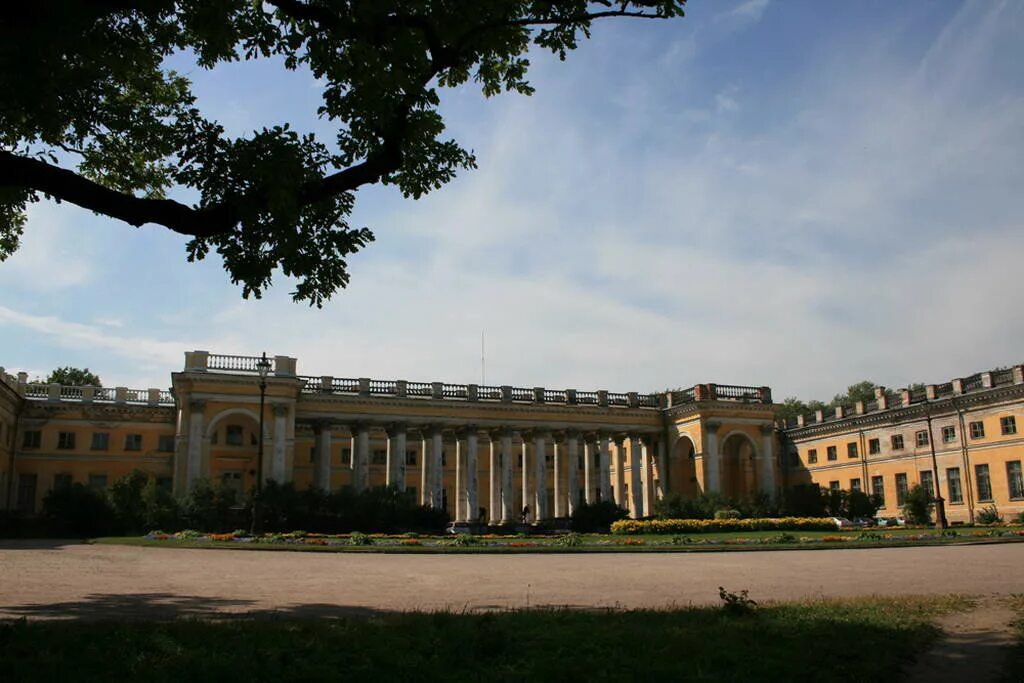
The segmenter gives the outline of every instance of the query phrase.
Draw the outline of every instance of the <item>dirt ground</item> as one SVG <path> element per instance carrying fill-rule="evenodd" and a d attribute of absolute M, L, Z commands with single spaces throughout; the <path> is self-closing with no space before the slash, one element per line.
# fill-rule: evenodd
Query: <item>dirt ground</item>
<path fill-rule="evenodd" d="M 865 595 L 942 594 L 1004 595 L 1024 592 L 1024 544 L 868 549 L 666 554 L 427 555 L 321 553 L 107 546 L 48 541 L 0 542 L 0 618 L 165 618 L 235 614 L 305 616 L 448 608 L 457 611 L 548 605 L 580 607 L 656 607 L 718 603 L 718 585 L 735 592 L 746 588 L 756 601 Z"/>

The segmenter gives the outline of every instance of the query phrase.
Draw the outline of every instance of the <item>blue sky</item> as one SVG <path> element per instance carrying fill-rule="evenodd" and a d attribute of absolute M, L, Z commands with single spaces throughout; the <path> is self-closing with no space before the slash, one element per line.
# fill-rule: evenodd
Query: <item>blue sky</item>
<path fill-rule="evenodd" d="M 608 21 L 564 63 L 540 52 L 532 56 L 534 97 L 504 95 L 487 100 L 471 86 L 443 93 L 449 132 L 477 154 L 480 167 L 420 201 L 404 200 L 392 187 L 362 190 L 352 223 L 372 227 L 378 240 L 351 260 L 352 284 L 320 311 L 290 302 L 291 283 L 281 277 L 264 299 L 244 301 L 215 259 L 186 264 L 183 238 L 156 227 L 132 228 L 65 204 L 32 206 L 23 248 L 0 267 L 0 365 L 40 375 L 61 364 L 89 366 L 110 385 L 166 386 L 188 350 L 297 355 L 301 374 L 480 382 L 480 331 L 487 335 L 487 383 L 645 391 L 709 381 L 773 386 L 776 396 L 828 397 L 864 377 L 892 386 L 941 380 L 1023 360 L 1020 354 L 1024 196 L 1024 2 L 692 1 L 685 19 L 673 22 Z M 173 65 L 191 75 L 203 109 L 237 133 L 285 121 L 331 138 L 331 128 L 313 117 L 320 89 L 308 74 L 287 74 L 266 61 L 204 72 L 179 58 Z"/>

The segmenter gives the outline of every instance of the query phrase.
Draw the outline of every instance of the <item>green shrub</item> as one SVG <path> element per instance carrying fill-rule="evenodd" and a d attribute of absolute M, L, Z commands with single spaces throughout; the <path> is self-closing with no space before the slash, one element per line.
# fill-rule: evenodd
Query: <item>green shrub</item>
<path fill-rule="evenodd" d="M 998 524 L 1003 522 L 1003 519 L 999 513 L 997 507 L 993 504 L 991 504 L 982 508 L 976 515 L 976 522 L 980 524 Z"/>
<path fill-rule="evenodd" d="M 724 519 L 716 520 L 638 520 L 630 519 L 620 520 L 612 524 L 611 533 L 630 535 L 635 534 L 690 534 L 744 531 L 836 531 L 836 526 L 831 518 L 810 518 L 784 517 L 779 518 Z"/>
<path fill-rule="evenodd" d="M 572 517 L 571 526 L 573 531 L 586 533 L 595 532 L 607 532 L 612 524 L 628 517 L 628 512 L 611 501 L 601 501 L 597 503 L 578 505 Z"/>
<path fill-rule="evenodd" d="M 140 533 L 148 526 L 167 526 L 159 524 L 148 524 L 146 518 L 146 506 L 143 493 L 150 480 L 150 475 L 140 470 L 134 470 L 130 473 L 112 483 L 107 492 L 107 497 L 117 523 L 117 533 L 124 533 L 135 534 Z"/>
<path fill-rule="evenodd" d="M 357 532 L 352 532 L 348 540 L 348 544 L 354 546 L 369 546 L 375 543 L 374 539 L 366 534 L 356 531 Z"/>
<path fill-rule="evenodd" d="M 112 533 L 116 525 L 115 515 L 104 493 L 77 483 L 70 486 L 59 487 L 50 491 L 43 500 L 42 516 L 46 528 L 49 533 L 56 536 L 87 537 L 105 535 Z"/>
<path fill-rule="evenodd" d="M 575 547 L 583 545 L 583 538 L 579 533 L 571 532 L 562 536 L 556 540 L 556 545 L 567 547 Z"/>
<path fill-rule="evenodd" d="M 931 492 L 917 484 L 911 487 L 906 496 L 902 509 L 904 515 L 911 524 L 930 524 L 930 515 L 933 504 Z"/>
<path fill-rule="evenodd" d="M 724 509 L 718 510 L 714 513 L 714 520 L 723 520 L 738 519 L 741 517 L 741 513 L 737 510 L 733 509 Z"/>
<path fill-rule="evenodd" d="M 480 543 L 480 539 L 471 534 L 457 534 L 450 540 L 449 544 L 458 547 L 465 547 L 478 545 Z"/>
<path fill-rule="evenodd" d="M 719 596 L 722 601 L 722 609 L 728 614 L 735 616 L 746 616 L 752 614 L 757 606 L 757 602 L 749 598 L 749 594 L 747 589 L 741 590 L 738 594 L 727 591 L 721 585 L 719 588 Z"/>

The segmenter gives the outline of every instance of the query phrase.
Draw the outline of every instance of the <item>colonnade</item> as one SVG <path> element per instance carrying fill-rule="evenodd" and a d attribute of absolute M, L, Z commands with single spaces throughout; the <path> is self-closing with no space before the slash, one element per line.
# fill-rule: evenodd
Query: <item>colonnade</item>
<path fill-rule="evenodd" d="M 520 522 L 527 507 L 529 522 L 572 517 L 580 501 L 590 504 L 610 499 L 636 517 L 651 515 L 655 501 L 664 496 L 668 480 L 665 445 L 656 433 L 637 432 L 625 433 L 507 426 L 488 429 L 474 425 L 456 427 L 435 424 L 413 425 L 398 422 L 382 424 L 359 422 L 345 426 L 351 440 L 351 459 L 348 463 L 353 487 L 359 492 L 370 487 L 371 432 L 383 429 L 386 437 L 385 483 L 404 491 L 409 480 L 408 453 L 410 438 L 418 436 L 420 443 L 418 490 L 421 503 L 436 508 L 445 507 L 445 444 L 454 455 L 454 499 L 446 505 L 455 522 L 486 522 L 492 524 L 512 524 Z M 315 457 L 313 486 L 327 489 L 331 480 L 331 458 Z M 332 425 L 315 423 L 315 445 L 318 453 L 331 453 Z M 481 468 L 487 472 L 485 482 L 479 482 Z M 481 490 L 486 488 L 487 499 L 481 499 Z M 630 454 L 626 465 L 626 443 Z"/>

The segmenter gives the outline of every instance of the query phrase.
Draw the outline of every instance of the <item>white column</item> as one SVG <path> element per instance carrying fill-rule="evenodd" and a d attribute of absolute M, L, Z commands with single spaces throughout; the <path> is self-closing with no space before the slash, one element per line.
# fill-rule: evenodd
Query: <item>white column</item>
<path fill-rule="evenodd" d="M 356 491 L 361 492 L 369 489 L 369 426 L 364 423 L 358 423 L 355 428 L 355 448 L 353 452 L 354 464 L 354 482 Z"/>
<path fill-rule="evenodd" d="M 553 457 L 552 479 L 553 497 L 553 508 L 551 512 L 553 519 L 563 519 L 566 515 L 566 505 L 565 492 L 562 485 L 562 473 L 566 463 L 566 445 L 563 439 L 558 434 L 552 439 Z"/>
<path fill-rule="evenodd" d="M 407 428 L 405 424 L 401 424 L 397 426 L 397 432 L 395 438 L 395 444 L 398 457 L 396 464 L 396 470 L 395 474 L 397 481 L 398 490 L 404 492 L 406 488 L 407 456 Z"/>
<path fill-rule="evenodd" d="M 478 509 L 478 438 L 476 426 L 469 426 L 465 435 L 465 473 L 464 477 L 466 494 L 466 507 L 465 520 L 470 521 L 477 521 L 479 516 Z"/>
<path fill-rule="evenodd" d="M 417 498 L 420 505 L 430 505 L 429 452 L 429 441 L 427 429 L 424 426 L 420 431 L 419 489 Z"/>
<path fill-rule="evenodd" d="M 278 404 L 273 406 L 274 424 L 273 459 L 271 476 L 279 483 L 287 482 L 285 464 L 287 429 L 287 417 L 288 409 L 286 405 Z"/>
<path fill-rule="evenodd" d="M 657 437 L 657 445 L 656 449 L 657 455 L 657 468 L 658 478 L 657 497 L 659 500 L 664 499 L 668 491 L 669 481 L 669 476 L 666 453 L 666 441 L 664 436 Z"/>
<path fill-rule="evenodd" d="M 503 431 L 500 438 L 502 475 L 501 498 L 502 507 L 501 520 L 502 524 L 510 524 L 516 521 L 514 506 L 515 497 L 513 488 L 515 464 L 513 458 L 511 432 Z"/>
<path fill-rule="evenodd" d="M 617 505 L 624 508 L 628 507 L 628 503 L 624 494 L 625 482 L 624 436 L 620 435 L 615 435 L 613 439 L 615 446 L 614 460 L 615 464 L 614 487 L 614 500 Z"/>
<path fill-rule="evenodd" d="M 540 522 L 549 518 L 547 499 L 547 472 L 546 449 L 546 435 L 541 431 L 534 431 L 533 450 L 535 467 L 534 472 L 534 520 Z"/>
<path fill-rule="evenodd" d="M 400 491 L 405 491 L 406 451 L 407 447 L 406 424 L 394 424 L 389 426 L 386 462 L 386 482 L 388 486 L 395 486 Z"/>
<path fill-rule="evenodd" d="M 566 433 L 566 459 L 568 468 L 567 479 L 567 495 L 568 493 L 566 512 L 568 517 L 572 517 L 576 511 L 578 499 L 578 485 L 577 481 L 578 471 L 578 458 L 579 458 L 577 434 L 573 430 Z"/>
<path fill-rule="evenodd" d="M 521 456 L 521 501 L 518 510 L 515 511 L 517 515 L 521 515 L 522 508 L 529 506 L 534 519 L 536 519 L 537 510 L 529 489 L 529 462 L 528 445 L 529 437 L 526 433 L 522 433 L 520 450 Z M 530 522 L 530 516 L 527 516 L 526 522 Z"/>
<path fill-rule="evenodd" d="M 761 461 L 762 469 L 760 474 L 761 484 L 761 490 L 774 498 L 776 489 L 775 480 L 775 473 L 773 447 L 774 445 L 774 428 L 770 425 L 764 425 L 762 428 L 762 446 Z M 863 483 L 864 491 L 868 490 L 867 483 Z M 937 472 L 935 476 L 939 476 Z"/>
<path fill-rule="evenodd" d="M 190 412 L 189 417 L 188 446 L 186 466 L 186 491 L 191 491 L 202 477 L 202 450 L 204 438 L 204 419 L 205 401 L 194 400 L 189 403 Z"/>
<path fill-rule="evenodd" d="M 598 434 L 599 461 L 600 459 L 598 478 L 599 476 L 600 501 L 611 501 L 610 461 L 609 442 L 609 438 L 607 434 Z"/>
<path fill-rule="evenodd" d="M 655 497 L 653 483 L 651 456 L 651 451 L 650 447 L 652 437 L 646 437 L 640 440 L 641 456 L 642 501 L 642 512 L 643 516 L 652 516 Z"/>
<path fill-rule="evenodd" d="M 500 434 L 492 429 L 489 433 L 490 444 L 489 457 L 489 495 L 488 522 L 493 525 L 499 523 L 502 518 L 500 509 L 501 503 L 501 495 L 500 497 L 502 463 L 501 459 Z"/>
<path fill-rule="evenodd" d="M 332 454 L 332 432 L 329 425 L 320 425 L 316 431 L 316 453 L 314 486 L 325 492 L 331 492 Z"/>
<path fill-rule="evenodd" d="M 593 456 L 596 451 L 594 443 L 586 437 L 584 437 L 583 445 L 584 463 L 584 502 L 589 505 L 594 503 L 595 481 L 593 463 Z"/>
<path fill-rule="evenodd" d="M 443 496 L 441 490 L 443 486 L 443 467 L 442 463 L 443 435 L 441 428 L 435 426 L 430 429 L 430 460 L 428 477 L 430 484 L 430 505 L 436 509 L 442 508 Z"/>
<path fill-rule="evenodd" d="M 639 435 L 634 434 L 630 436 L 630 480 L 629 505 L 633 518 L 643 517 L 643 494 L 644 488 L 641 477 L 643 466 L 643 449 Z"/>
<path fill-rule="evenodd" d="M 717 434 L 719 427 L 719 423 L 708 422 L 706 424 L 704 458 L 705 479 L 708 492 L 716 493 L 721 491 L 720 480 L 720 458 L 718 450 L 718 439 Z"/>
<path fill-rule="evenodd" d="M 465 455 L 460 434 L 456 432 L 454 444 L 455 457 L 454 476 L 454 508 L 452 516 L 453 521 L 458 522 L 462 522 L 466 521 L 465 514 L 466 505 L 465 504 L 464 476 L 462 472 L 464 466 Z"/>

